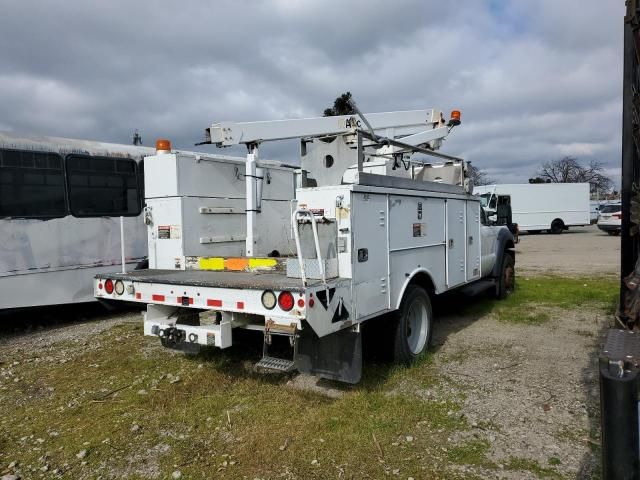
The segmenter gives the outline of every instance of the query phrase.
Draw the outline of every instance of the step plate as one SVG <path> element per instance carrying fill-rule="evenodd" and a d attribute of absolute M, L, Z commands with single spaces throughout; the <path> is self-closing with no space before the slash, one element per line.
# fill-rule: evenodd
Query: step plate
<path fill-rule="evenodd" d="M 265 369 L 282 372 L 290 372 L 294 370 L 295 366 L 294 361 L 278 358 L 266 356 L 256 363 L 255 367 L 261 369 Z"/>

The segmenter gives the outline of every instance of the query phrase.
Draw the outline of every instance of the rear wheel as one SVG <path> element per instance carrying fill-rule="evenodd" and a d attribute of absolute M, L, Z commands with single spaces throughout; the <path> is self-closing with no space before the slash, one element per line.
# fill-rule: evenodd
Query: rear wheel
<path fill-rule="evenodd" d="M 498 283 L 496 287 L 496 297 L 499 299 L 503 299 L 510 295 L 515 290 L 515 264 L 513 256 L 505 251 L 502 257 L 502 263 L 500 271 L 500 275 L 498 279 Z"/>
<path fill-rule="evenodd" d="M 611 236 L 616 236 L 620 234 L 620 231 L 616 230 L 612 230 L 614 231 L 607 231 L 607 233 Z"/>
<path fill-rule="evenodd" d="M 432 314 L 431 302 L 428 294 L 424 289 L 416 285 L 408 285 L 400 307 L 397 313 L 397 321 L 395 330 L 393 354 L 395 362 L 407 365 L 411 363 L 426 350 L 431 340 Z"/>
<path fill-rule="evenodd" d="M 565 228 L 565 226 L 562 220 L 560 219 L 556 219 L 552 222 L 550 232 L 553 234 L 561 234 Z"/>

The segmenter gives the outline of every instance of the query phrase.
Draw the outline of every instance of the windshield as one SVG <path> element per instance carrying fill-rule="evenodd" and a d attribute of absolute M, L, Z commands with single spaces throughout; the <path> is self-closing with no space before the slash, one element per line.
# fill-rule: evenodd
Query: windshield
<path fill-rule="evenodd" d="M 621 205 L 605 205 L 600 208 L 600 213 L 611 213 L 621 211 Z"/>
<path fill-rule="evenodd" d="M 491 195 L 490 193 L 486 193 L 481 195 L 480 196 L 480 202 L 482 207 L 486 207 L 488 204 L 489 199 Z"/>

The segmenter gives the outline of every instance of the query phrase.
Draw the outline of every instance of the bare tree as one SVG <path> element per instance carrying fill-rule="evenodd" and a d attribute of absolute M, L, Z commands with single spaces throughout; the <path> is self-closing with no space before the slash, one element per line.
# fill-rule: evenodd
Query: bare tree
<path fill-rule="evenodd" d="M 324 110 L 324 116 L 332 116 L 349 115 L 356 114 L 350 102 L 352 98 L 351 92 L 347 91 L 335 99 L 333 107 L 328 108 Z"/>
<path fill-rule="evenodd" d="M 612 186 L 612 180 L 604 174 L 604 169 L 600 162 L 593 160 L 586 166 L 582 165 L 575 157 L 567 156 L 560 159 L 545 162 L 536 174 L 540 178 L 553 183 L 589 183 L 591 186 L 591 191 L 607 192 L 611 190 Z"/>
<path fill-rule="evenodd" d="M 490 185 L 495 183 L 495 181 L 487 175 L 485 171 L 476 167 L 470 163 L 468 165 L 468 171 L 469 177 L 472 181 L 474 186 Z"/>

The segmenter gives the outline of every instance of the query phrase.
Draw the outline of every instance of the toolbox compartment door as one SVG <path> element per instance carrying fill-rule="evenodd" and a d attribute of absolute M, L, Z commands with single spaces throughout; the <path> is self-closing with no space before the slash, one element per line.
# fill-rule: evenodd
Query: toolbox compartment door
<path fill-rule="evenodd" d="M 466 279 L 469 282 L 480 278 L 481 274 L 481 265 L 480 267 L 481 253 L 480 224 L 480 217 L 479 202 L 473 201 L 467 201 L 466 212 L 466 246 L 467 250 L 466 255 L 467 256 Z"/>
<path fill-rule="evenodd" d="M 388 267 L 389 263 L 388 240 L 388 219 L 387 196 L 380 194 L 354 193 L 352 200 L 352 263 L 354 267 L 353 278 L 356 318 L 359 318 L 389 309 Z"/>
<path fill-rule="evenodd" d="M 466 282 L 466 247 L 467 241 L 465 233 L 466 229 L 466 200 L 447 199 L 446 204 L 446 280 L 447 288 L 451 288 Z"/>

